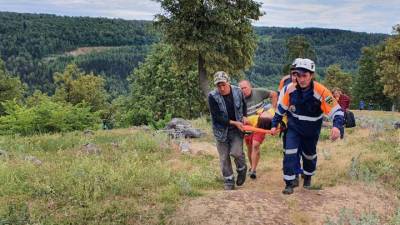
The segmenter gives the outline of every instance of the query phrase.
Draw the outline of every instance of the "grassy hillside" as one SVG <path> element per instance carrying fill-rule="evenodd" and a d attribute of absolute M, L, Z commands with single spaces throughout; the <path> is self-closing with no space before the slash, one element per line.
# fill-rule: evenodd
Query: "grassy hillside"
<path fill-rule="evenodd" d="M 346 130 L 346 139 L 333 143 L 328 140 L 329 130 L 323 129 L 318 147 L 319 166 L 312 191 L 305 191 L 300 188 L 290 197 L 283 196 L 280 192 L 283 185 L 281 178 L 281 142 L 278 137 L 270 138 L 262 145 L 262 158 L 258 172 L 259 177 L 256 182 L 248 180 L 243 187 L 231 193 L 222 191 L 219 163 L 209 125 L 204 118 L 193 121 L 194 126 L 206 131 L 208 135 L 198 140 L 192 140 L 190 147 L 203 147 L 205 151 L 199 151 L 195 154 L 181 154 L 177 148 L 177 142 L 169 140 L 165 134 L 141 128 L 122 129 L 118 130 L 33 136 L 29 137 L 0 136 L 0 224 L 161 224 L 165 223 L 178 224 L 195 222 L 201 224 L 206 224 L 215 216 L 198 213 L 210 209 L 220 220 L 212 220 L 220 222 L 238 215 L 253 215 L 249 199 L 258 196 L 253 203 L 253 207 L 260 206 L 259 215 L 281 217 L 281 213 L 275 214 L 276 209 L 284 207 L 289 214 L 280 220 L 296 224 L 309 224 L 313 221 L 322 221 L 326 224 L 347 224 L 346 222 L 353 224 L 400 224 L 400 212 L 395 209 L 399 207 L 400 185 L 400 131 L 390 127 L 393 120 L 400 121 L 400 113 L 357 111 L 358 127 Z M 235 203 L 237 207 L 243 206 L 238 214 L 234 207 L 218 215 L 218 210 L 212 208 L 214 203 L 225 199 L 236 200 L 242 204 Z M 317 204 L 319 210 L 311 208 L 304 212 L 302 196 L 315 200 L 323 196 L 325 200 Z M 250 216 L 248 222 L 259 217 Z M 196 206 L 197 213 L 190 210 Z M 369 208 L 370 203 L 376 207 Z"/>

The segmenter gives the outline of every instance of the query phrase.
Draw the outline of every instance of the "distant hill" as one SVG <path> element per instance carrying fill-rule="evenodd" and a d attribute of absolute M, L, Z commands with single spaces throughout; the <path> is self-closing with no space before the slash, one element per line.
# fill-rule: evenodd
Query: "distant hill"
<path fill-rule="evenodd" d="M 0 12 L 0 56 L 6 63 L 8 70 L 17 75 L 30 87 L 30 91 L 37 89 L 50 93 L 54 91 L 52 76 L 54 72 L 63 70 L 66 64 L 74 62 L 86 71 L 100 74 L 106 78 L 108 90 L 116 95 L 125 92 L 128 88 L 126 80 L 127 75 L 144 59 L 150 46 L 159 40 L 159 35 L 152 28 L 152 21 L 132 21 L 117 19 L 59 16 L 44 14 L 35 14 Z M 258 86 L 264 86 L 275 87 L 282 74 L 283 65 L 289 60 L 285 59 L 286 51 L 286 39 L 295 35 L 304 35 L 314 47 L 316 52 L 318 73 L 323 75 L 323 69 L 332 64 L 337 63 L 341 64 L 343 69 L 350 72 L 356 71 L 357 63 L 362 47 L 376 44 L 384 40 L 388 36 L 383 34 L 372 34 L 332 29 L 310 28 L 305 29 L 293 28 L 263 27 L 254 27 L 255 31 L 259 38 L 258 48 L 254 59 L 255 65 L 245 74 Z M 78 54 L 64 54 L 76 50 L 79 50 Z M 94 52 L 86 47 L 96 47 Z"/>
<path fill-rule="evenodd" d="M 0 12 L 0 56 L 6 63 L 7 69 L 13 73 L 19 75 L 24 82 L 28 84 L 30 90 L 37 89 L 51 93 L 54 89 L 52 79 L 53 73 L 64 69 L 65 65 L 73 61 L 80 65 L 91 65 L 91 67 L 84 66 L 86 70 L 112 77 L 116 76 L 126 84 L 125 78 L 139 62 L 143 60 L 149 46 L 157 40 L 157 35 L 151 32 L 152 23 L 148 21 L 130 21 L 119 19 L 115 19 L 80 17 L 69 17 L 44 14 L 32 14 L 4 12 Z M 63 54 L 84 47 L 100 47 L 103 46 L 111 47 L 120 46 L 126 48 L 117 53 L 114 48 L 104 49 L 96 54 L 91 53 L 92 58 L 82 55 L 76 56 Z M 100 71 L 105 65 L 109 65 L 113 68 Z M 113 82 L 108 83 L 109 89 Z"/>
<path fill-rule="evenodd" d="M 361 53 L 361 48 L 365 46 L 375 45 L 383 41 L 389 35 L 383 34 L 372 34 L 361 32 L 355 32 L 335 29 L 309 28 L 302 29 L 297 28 L 261 27 L 255 27 L 255 31 L 260 39 L 254 60 L 255 64 L 253 68 L 247 72 L 247 76 L 257 84 L 263 86 L 263 84 L 275 81 L 280 78 L 284 64 L 289 62 L 285 57 L 287 53 L 286 44 L 287 39 L 296 35 L 303 35 L 311 44 L 315 49 L 317 60 L 316 59 L 317 72 L 324 77 L 324 71 L 329 65 L 339 63 L 343 69 L 349 72 L 355 73 L 358 67 L 357 63 Z M 279 75 L 278 77 L 273 75 Z"/>

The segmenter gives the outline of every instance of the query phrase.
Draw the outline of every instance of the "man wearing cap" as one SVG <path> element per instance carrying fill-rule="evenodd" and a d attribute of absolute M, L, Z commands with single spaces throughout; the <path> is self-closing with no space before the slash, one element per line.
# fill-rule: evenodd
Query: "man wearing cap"
<path fill-rule="evenodd" d="M 272 108 L 276 108 L 277 104 L 277 93 L 273 91 L 262 88 L 253 88 L 248 80 L 243 80 L 239 82 L 239 86 L 243 93 L 247 107 L 247 117 L 249 125 L 269 130 L 273 114 L 269 112 L 264 100 L 271 97 Z M 244 141 L 245 141 L 247 148 L 248 156 L 250 164 L 250 171 L 249 169 L 250 178 L 256 179 L 256 170 L 260 157 L 260 146 L 265 138 L 265 133 L 255 132 L 250 134 L 245 135 Z"/>
<path fill-rule="evenodd" d="M 288 130 L 286 136 L 286 143 L 283 164 L 284 181 L 286 185 L 283 191 L 284 194 L 292 194 L 295 186 L 294 181 L 296 178 L 296 172 L 298 160 L 298 152 L 300 151 L 302 157 L 304 180 L 303 187 L 307 189 L 311 189 L 311 177 L 315 174 L 317 159 L 316 147 L 321 129 L 323 114 L 328 115 L 333 121 L 333 125 L 330 137 L 332 141 L 336 140 L 340 135 L 340 130 L 343 126 L 344 120 L 344 113 L 330 91 L 325 87 L 314 80 L 315 65 L 313 61 L 309 59 L 302 59 L 296 64 L 294 76 L 296 76 L 296 80 L 297 84 L 289 84 L 285 93 L 278 101 L 278 107 L 272 122 L 272 133 L 276 133 L 276 127 L 282 119 L 283 115 L 287 114 L 288 118 Z"/>
<path fill-rule="evenodd" d="M 212 122 L 213 133 L 217 143 L 217 148 L 219 155 L 221 168 L 224 179 L 224 190 L 233 190 L 235 186 L 235 180 L 230 157 L 232 156 L 236 165 L 237 174 L 236 185 L 241 186 L 245 182 L 247 166 L 246 167 L 245 156 L 243 150 L 243 123 L 246 119 L 247 113 L 247 108 L 243 94 L 239 88 L 230 84 L 228 73 L 221 71 L 219 71 L 214 74 L 214 84 L 217 88 L 208 94 L 208 101 Z"/>

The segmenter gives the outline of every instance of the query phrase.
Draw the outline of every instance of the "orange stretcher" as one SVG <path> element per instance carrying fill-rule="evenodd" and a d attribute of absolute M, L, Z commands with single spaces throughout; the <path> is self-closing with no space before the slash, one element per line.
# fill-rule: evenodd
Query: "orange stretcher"
<path fill-rule="evenodd" d="M 268 134 L 272 135 L 271 130 L 267 130 L 260 128 L 255 127 L 248 125 L 244 125 L 243 128 L 244 131 L 251 132 L 257 132 L 261 133 Z M 276 129 L 278 130 L 276 132 L 278 133 L 280 129 Z"/>

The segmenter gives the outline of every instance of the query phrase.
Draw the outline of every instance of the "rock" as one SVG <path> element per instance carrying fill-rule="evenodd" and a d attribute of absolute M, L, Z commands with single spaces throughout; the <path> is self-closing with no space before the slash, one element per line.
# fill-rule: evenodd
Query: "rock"
<path fill-rule="evenodd" d="M 29 161 L 38 166 L 42 164 L 42 161 L 38 159 L 34 156 L 25 156 L 24 160 L 27 161 Z"/>
<path fill-rule="evenodd" d="M 7 158 L 8 157 L 8 153 L 4 150 L 1 150 L 0 148 L 0 159 L 2 157 Z"/>
<path fill-rule="evenodd" d="M 119 148 L 119 144 L 116 142 L 112 142 L 111 145 L 113 148 Z"/>
<path fill-rule="evenodd" d="M 177 129 L 177 128 L 179 129 L 190 128 L 191 126 L 190 122 L 187 121 L 181 118 L 174 118 L 166 125 L 165 129 Z"/>
<path fill-rule="evenodd" d="M 174 118 L 165 126 L 164 131 L 168 133 L 170 137 L 175 138 L 197 138 L 201 137 L 204 133 L 200 129 L 194 128 L 191 126 L 190 122 L 185 120 L 181 118 Z"/>
<path fill-rule="evenodd" d="M 190 153 L 190 145 L 188 141 L 187 140 L 183 140 L 180 144 L 179 142 L 179 150 L 183 153 Z"/>
<path fill-rule="evenodd" d="M 0 149 L 0 156 L 3 155 L 7 155 L 7 152 L 3 150 Z"/>
<path fill-rule="evenodd" d="M 84 135 L 89 136 L 90 135 L 94 135 L 94 131 L 90 130 L 85 130 L 83 131 Z"/>
<path fill-rule="evenodd" d="M 199 138 L 204 135 L 204 131 L 203 133 L 200 129 L 194 128 L 187 128 L 182 131 L 184 135 L 184 137 L 189 138 L 187 137 L 192 138 Z"/>
<path fill-rule="evenodd" d="M 397 121 L 393 123 L 394 130 L 395 129 L 400 129 L 400 121 Z"/>
<path fill-rule="evenodd" d="M 87 154 L 94 154 L 98 155 L 102 152 L 101 151 L 95 144 L 89 143 L 87 143 L 83 145 L 82 152 L 83 152 Z"/>

